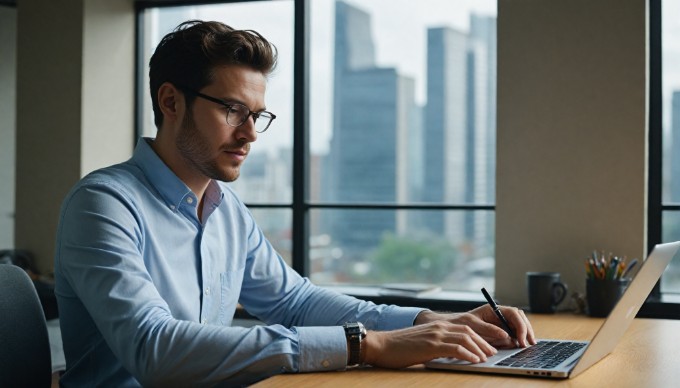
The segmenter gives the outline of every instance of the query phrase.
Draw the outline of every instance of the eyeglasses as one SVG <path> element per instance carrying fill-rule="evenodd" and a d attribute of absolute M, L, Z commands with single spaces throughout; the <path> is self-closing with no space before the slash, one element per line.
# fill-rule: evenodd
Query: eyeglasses
<path fill-rule="evenodd" d="M 265 132 L 276 117 L 276 115 L 268 111 L 252 112 L 249 108 L 242 104 L 238 103 L 229 103 L 223 100 L 209 96 L 194 90 L 187 88 L 180 88 L 184 91 L 207 100 L 221 105 L 227 108 L 226 121 L 228 125 L 235 127 L 239 127 L 247 120 L 249 116 L 252 116 L 256 132 L 261 133 Z"/>

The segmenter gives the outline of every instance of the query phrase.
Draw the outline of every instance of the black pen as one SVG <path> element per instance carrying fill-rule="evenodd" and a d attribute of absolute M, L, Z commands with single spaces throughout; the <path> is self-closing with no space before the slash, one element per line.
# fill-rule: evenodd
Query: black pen
<path fill-rule="evenodd" d="M 496 315 L 500 320 L 504 327 L 504 330 L 512 337 L 510 338 L 516 339 L 516 336 L 505 317 L 503 315 L 495 301 L 491 297 L 485 288 L 481 288 L 481 291 Z"/>

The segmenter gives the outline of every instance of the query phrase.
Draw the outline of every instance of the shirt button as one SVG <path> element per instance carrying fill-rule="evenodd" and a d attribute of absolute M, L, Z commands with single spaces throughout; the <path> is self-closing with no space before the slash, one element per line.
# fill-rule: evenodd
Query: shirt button
<path fill-rule="evenodd" d="M 170 208 L 173 210 L 175 210 L 175 206 L 174 205 L 170 205 Z"/>
<path fill-rule="evenodd" d="M 324 368 L 328 368 L 330 366 L 330 362 L 328 360 L 324 360 L 322 363 L 322 365 Z"/>
<path fill-rule="evenodd" d="M 191 197 L 187 197 L 187 203 L 192 204 L 193 202 L 193 198 Z"/>
<path fill-rule="evenodd" d="M 203 318 L 201 322 L 204 326 L 207 322 L 207 319 L 205 318 Z"/>
<path fill-rule="evenodd" d="M 205 294 L 208 295 L 210 295 L 210 288 L 206 288 L 205 290 Z"/>

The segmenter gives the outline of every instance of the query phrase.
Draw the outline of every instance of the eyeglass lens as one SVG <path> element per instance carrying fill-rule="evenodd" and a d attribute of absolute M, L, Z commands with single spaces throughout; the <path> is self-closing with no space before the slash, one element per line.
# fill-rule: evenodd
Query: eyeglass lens
<path fill-rule="evenodd" d="M 246 106 L 239 104 L 233 104 L 228 111 L 227 120 L 228 124 L 235 126 L 241 126 L 247 119 L 251 112 Z M 254 125 L 257 132 L 264 132 L 270 124 L 272 120 L 272 116 L 267 112 L 262 112 L 253 114 Z"/>

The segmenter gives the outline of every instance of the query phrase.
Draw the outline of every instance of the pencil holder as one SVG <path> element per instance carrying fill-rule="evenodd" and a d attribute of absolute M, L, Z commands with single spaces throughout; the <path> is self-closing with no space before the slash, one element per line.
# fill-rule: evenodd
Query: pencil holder
<path fill-rule="evenodd" d="M 586 296 L 588 311 L 588 315 L 594 317 L 607 317 L 623 294 L 630 283 L 631 278 L 625 278 L 621 279 L 586 279 Z"/>

